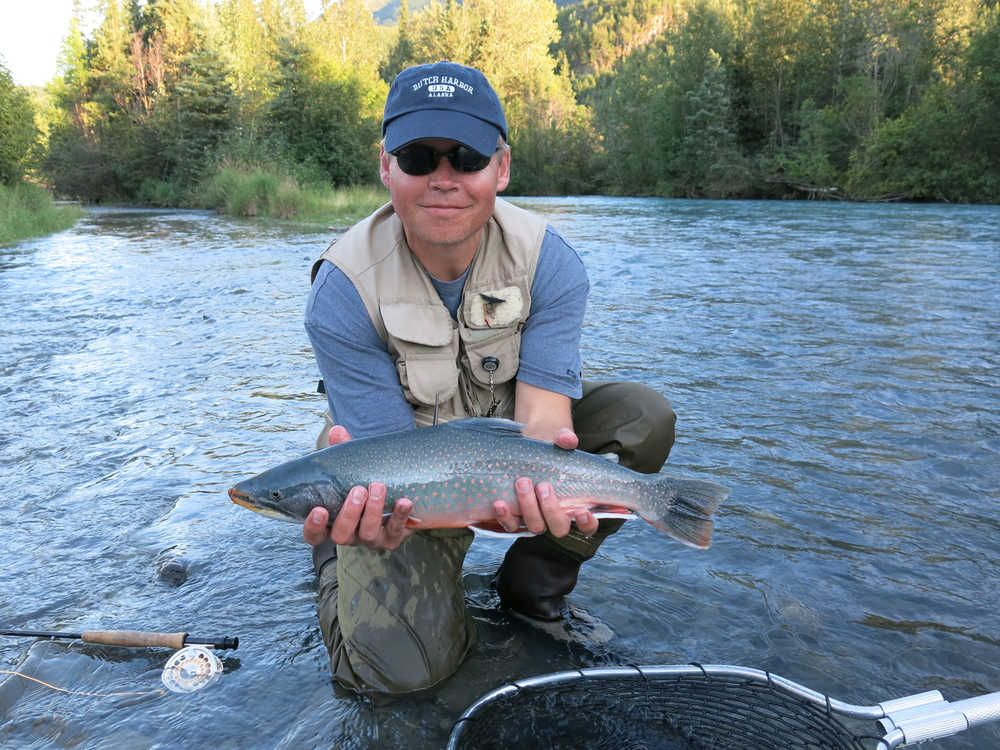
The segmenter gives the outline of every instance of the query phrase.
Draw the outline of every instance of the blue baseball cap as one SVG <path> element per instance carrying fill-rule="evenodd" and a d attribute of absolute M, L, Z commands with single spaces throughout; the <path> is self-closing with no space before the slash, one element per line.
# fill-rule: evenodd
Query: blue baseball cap
<path fill-rule="evenodd" d="M 386 102 L 382 127 L 386 151 L 392 152 L 418 139 L 437 138 L 454 140 L 483 154 L 493 154 L 496 149 L 499 135 L 507 139 L 507 126 L 502 106 L 496 93 L 480 70 L 447 61 L 413 66 L 402 71 L 392 83 Z"/>

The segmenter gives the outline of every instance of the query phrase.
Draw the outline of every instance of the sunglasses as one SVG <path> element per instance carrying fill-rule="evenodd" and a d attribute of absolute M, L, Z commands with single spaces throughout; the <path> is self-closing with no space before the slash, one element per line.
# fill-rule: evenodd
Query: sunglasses
<path fill-rule="evenodd" d="M 446 152 L 439 152 L 428 146 L 415 144 L 404 146 L 390 153 L 396 157 L 398 165 L 403 172 L 412 176 L 421 176 L 429 174 L 436 170 L 442 157 L 446 157 L 451 165 L 456 171 L 464 173 L 473 173 L 483 170 L 491 161 L 493 155 L 485 155 L 473 149 L 460 145 Z"/>

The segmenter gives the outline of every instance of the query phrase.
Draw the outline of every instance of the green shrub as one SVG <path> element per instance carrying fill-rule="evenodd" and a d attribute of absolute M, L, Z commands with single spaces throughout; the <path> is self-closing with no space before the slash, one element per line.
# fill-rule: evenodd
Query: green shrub
<path fill-rule="evenodd" d="M 77 205 L 55 205 L 46 190 L 38 186 L 26 183 L 16 183 L 9 186 L 0 184 L 0 246 L 8 245 L 27 238 L 49 234 L 69 228 L 82 216 L 82 209 Z"/>
<path fill-rule="evenodd" d="M 180 190 L 172 183 L 146 178 L 140 185 L 137 198 L 140 202 L 157 206 L 176 206 L 180 204 Z"/>
<path fill-rule="evenodd" d="M 304 184 L 293 176 L 261 167 L 241 167 L 227 164 L 201 184 L 193 199 L 196 205 L 231 215 L 245 217 L 263 216 L 281 219 L 341 225 L 351 223 L 365 216 L 389 198 L 382 186 L 357 186 L 334 189 L 327 185 L 314 182 Z"/>

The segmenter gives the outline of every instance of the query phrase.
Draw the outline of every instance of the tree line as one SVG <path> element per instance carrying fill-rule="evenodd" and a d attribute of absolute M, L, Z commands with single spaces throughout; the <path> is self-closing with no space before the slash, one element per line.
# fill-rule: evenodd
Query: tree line
<path fill-rule="evenodd" d="M 412 11 L 403 0 L 393 26 L 379 25 L 363 0 L 325 0 L 320 17 L 308 19 L 302 0 L 101 0 L 88 12 L 78 5 L 66 35 L 55 80 L 32 96 L 15 86 L 0 62 L 0 181 L 11 182 L 29 172 L 62 194 L 90 201 L 125 200 L 171 205 L 193 205 L 201 185 L 225 167 L 265 168 L 303 184 L 346 186 L 376 182 L 382 106 L 393 75 L 409 64 L 447 59 L 479 67 L 490 79 L 506 106 L 514 161 L 510 193 L 754 197 L 825 197 L 864 200 L 1000 201 L 1000 2 L 993 0 L 584 0 L 559 8 L 550 0 L 435 0 Z"/>

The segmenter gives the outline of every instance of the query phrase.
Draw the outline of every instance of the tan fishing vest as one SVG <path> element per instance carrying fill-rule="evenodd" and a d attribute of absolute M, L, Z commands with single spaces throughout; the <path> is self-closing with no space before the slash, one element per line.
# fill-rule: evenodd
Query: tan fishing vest
<path fill-rule="evenodd" d="M 546 220 L 497 198 L 493 215 L 487 224 L 466 278 L 456 321 L 452 319 L 424 269 L 407 246 L 401 222 L 388 203 L 330 245 L 312 267 L 313 280 L 323 259 L 335 264 L 356 287 L 379 336 L 386 342 L 407 400 L 413 405 L 417 427 L 433 424 L 436 409 L 438 422 L 469 416 L 513 417 L 515 377 L 518 369 L 521 332 L 530 310 L 530 291 L 546 226 Z"/>

